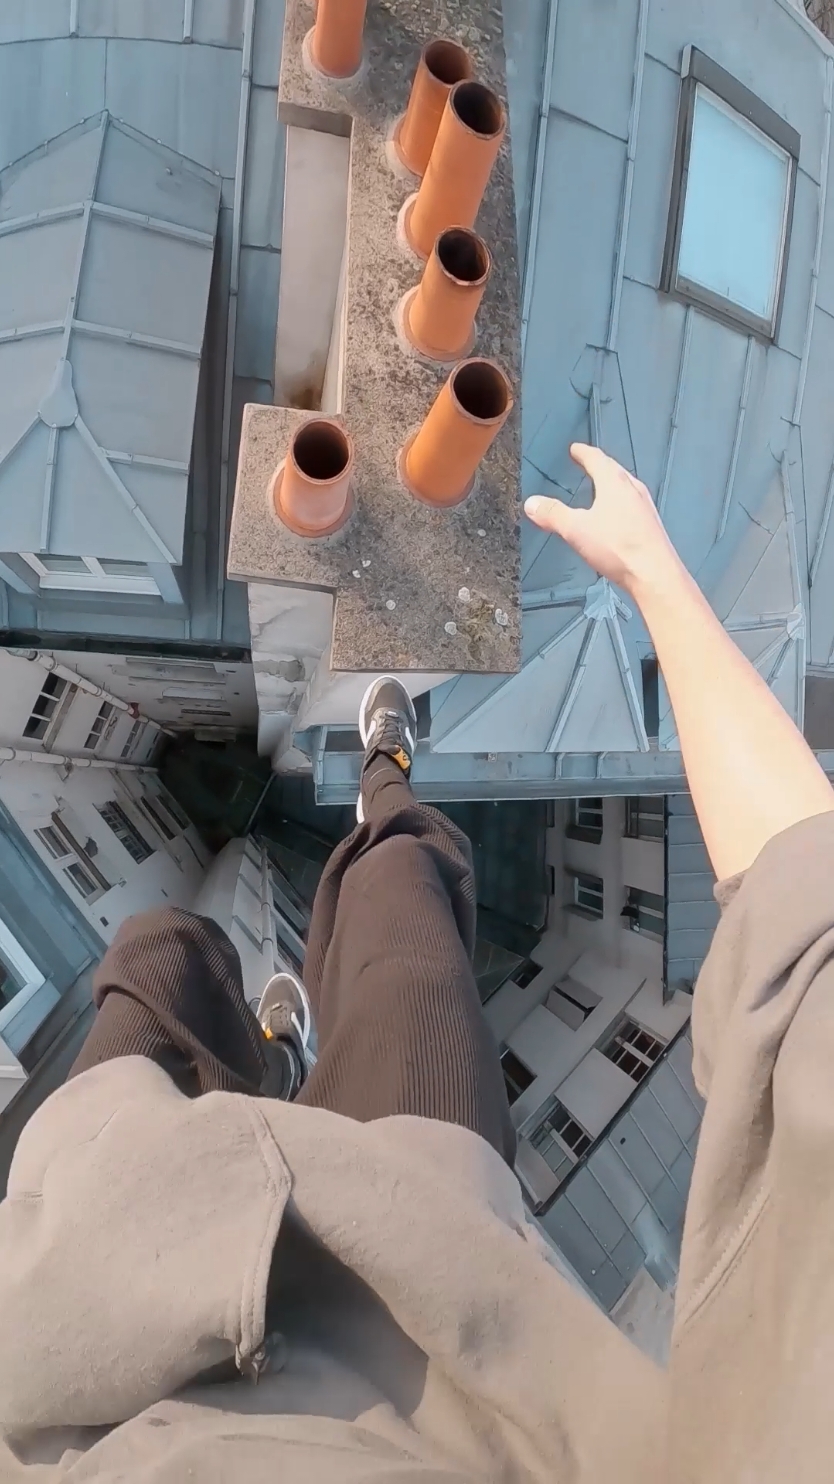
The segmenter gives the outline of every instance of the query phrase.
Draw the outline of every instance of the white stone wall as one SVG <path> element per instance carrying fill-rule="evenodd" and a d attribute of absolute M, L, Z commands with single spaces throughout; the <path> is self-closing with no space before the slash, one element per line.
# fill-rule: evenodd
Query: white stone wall
<path fill-rule="evenodd" d="M 0 764 L 0 798 L 35 850 L 75 906 L 105 942 L 111 941 L 120 923 L 133 913 L 164 905 L 191 907 L 202 882 L 210 856 L 192 825 L 169 841 L 156 829 L 139 803 L 143 791 L 152 789 L 152 775 L 131 771 L 112 771 L 105 768 L 67 771 L 58 765 L 13 761 Z M 48 824 L 54 811 L 61 813 L 82 845 L 93 841 L 92 860 L 112 886 L 88 902 L 65 874 L 67 861 L 55 859 L 35 832 Z M 117 800 L 153 852 L 137 864 L 105 822 L 95 806 Z"/>
<path fill-rule="evenodd" d="M 624 799 L 612 798 L 603 800 L 603 837 L 598 845 L 568 837 L 569 802 L 557 804 L 555 827 L 548 832 L 547 858 L 555 873 L 547 931 L 531 957 L 542 966 L 540 974 L 523 990 L 511 982 L 501 988 L 485 1009 L 496 1037 L 511 1048 L 536 1079 L 511 1110 L 516 1127 L 535 1127 L 537 1112 L 554 1092 L 592 1137 L 599 1134 L 633 1090 L 634 1083 L 595 1049 L 624 1011 L 640 1025 L 667 1042 L 690 1016 L 691 1000 L 683 995 L 663 1005 L 663 943 L 631 931 L 621 916 L 628 886 L 664 894 L 664 848 L 662 842 L 624 838 Z M 568 1026 L 545 1005 L 550 991 L 567 977 L 599 996 L 599 1004 L 577 1029 Z M 569 908 L 570 868 L 583 871 L 603 879 L 604 915 L 598 922 L 574 914 Z"/>

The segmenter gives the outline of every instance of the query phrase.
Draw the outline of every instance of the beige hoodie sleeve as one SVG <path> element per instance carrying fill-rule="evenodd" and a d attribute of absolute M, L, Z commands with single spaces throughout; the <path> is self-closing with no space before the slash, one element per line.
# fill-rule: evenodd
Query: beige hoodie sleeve
<path fill-rule="evenodd" d="M 834 1472 L 834 1445 L 830 1425 L 834 1356 L 834 814 L 825 814 L 803 822 L 771 841 L 745 876 L 723 884 L 716 890 L 724 913 L 696 990 L 693 1018 L 696 1081 L 707 1100 L 684 1235 L 672 1360 L 671 1462 L 679 1484 L 692 1480 L 829 1480 Z"/>

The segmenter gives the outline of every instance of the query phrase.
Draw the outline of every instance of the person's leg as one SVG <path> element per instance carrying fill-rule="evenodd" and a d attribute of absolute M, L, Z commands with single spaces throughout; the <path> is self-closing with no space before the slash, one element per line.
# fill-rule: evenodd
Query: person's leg
<path fill-rule="evenodd" d="M 122 924 L 94 976 L 93 995 L 98 1013 L 69 1078 L 109 1059 L 143 1054 L 161 1066 L 188 1096 L 219 1090 L 258 1094 L 266 1071 L 263 1034 L 255 1016 L 245 1001 L 238 953 L 225 932 L 213 920 L 168 907 L 139 914 Z"/>
<path fill-rule="evenodd" d="M 318 1029 L 319 1059 L 297 1101 L 330 1109 L 364 1122 L 395 1114 L 412 1114 L 466 1126 L 484 1137 L 511 1163 L 515 1155 L 515 1139 L 496 1046 L 483 1014 L 472 968 L 476 913 L 471 851 L 467 838 L 441 812 L 416 800 L 407 779 L 408 747 L 398 748 L 395 726 L 385 751 L 369 746 L 362 782 L 363 823 L 336 850 L 324 873 L 314 905 L 304 975 Z"/>

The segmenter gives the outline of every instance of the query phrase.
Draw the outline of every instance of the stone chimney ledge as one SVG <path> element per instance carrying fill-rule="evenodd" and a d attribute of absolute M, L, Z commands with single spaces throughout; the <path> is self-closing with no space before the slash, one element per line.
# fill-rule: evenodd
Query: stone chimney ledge
<path fill-rule="evenodd" d="M 394 121 L 405 109 L 421 50 L 435 35 L 461 41 L 472 55 L 476 76 L 507 101 L 501 0 L 368 0 L 363 70 L 346 83 L 312 73 L 302 47 L 316 15 L 311 0 L 287 0 L 278 117 L 290 126 L 351 137 L 347 244 L 347 284 L 339 350 L 342 404 L 333 415 L 349 432 L 355 445 L 354 506 L 349 522 L 334 536 L 312 540 L 293 535 L 273 513 L 268 489 L 296 428 L 316 413 L 293 408 L 247 405 L 244 414 L 228 563 L 230 578 L 330 591 L 335 597 L 331 669 L 513 673 L 520 664 L 520 313 L 515 209 L 509 127 L 475 226 L 493 253 L 493 274 L 478 316 L 475 354 L 497 360 L 510 378 L 516 399 L 511 417 L 486 456 L 469 499 L 452 510 L 435 510 L 415 499 L 397 479 L 397 452 L 424 418 L 451 368 L 430 363 L 401 348 L 394 315 L 402 296 L 419 282 L 423 266 L 397 236 L 397 215 L 419 182 L 392 162 L 389 141 Z"/>

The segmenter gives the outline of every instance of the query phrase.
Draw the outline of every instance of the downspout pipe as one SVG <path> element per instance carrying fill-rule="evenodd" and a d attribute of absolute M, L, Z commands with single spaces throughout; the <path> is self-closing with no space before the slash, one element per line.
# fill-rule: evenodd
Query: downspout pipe
<path fill-rule="evenodd" d="M 134 707 L 90 681 L 69 667 L 62 665 L 51 655 L 34 650 L 9 649 L 7 652 L 15 657 L 37 664 L 46 671 L 53 673 L 90 695 L 97 697 L 112 704 L 116 709 L 134 714 Z"/>
<path fill-rule="evenodd" d="M 67 768 L 73 770 L 96 768 L 119 772 L 128 771 L 136 773 L 156 773 L 156 769 L 147 765 L 72 754 L 63 754 L 22 748 L 0 747 L 0 765 L 7 762 L 37 763 Z"/>
<path fill-rule="evenodd" d="M 232 215 L 231 260 L 224 375 L 224 391 L 221 446 L 219 534 L 219 553 L 216 595 L 217 620 L 216 625 L 216 639 L 222 639 L 224 621 L 227 543 L 229 518 L 232 405 L 241 254 L 245 164 L 247 147 L 251 90 L 255 11 L 255 0 L 246 0 L 243 34 L 241 88 L 235 172 L 235 186 Z"/>
<path fill-rule="evenodd" d="M 60 663 L 50 654 L 34 650 L 9 649 L 6 653 L 38 664 L 45 670 L 59 676 L 85 693 L 110 703 L 117 709 L 129 714 L 136 720 L 141 720 L 156 727 L 158 731 L 169 737 L 174 737 L 178 734 L 173 730 L 139 712 L 135 703 L 130 703 L 99 686 L 71 668 Z"/>
<path fill-rule="evenodd" d="M 559 0 L 549 0 L 549 5 L 542 92 L 535 149 L 533 185 L 524 264 L 521 331 L 522 367 L 524 360 L 534 284 L 535 263 L 540 224 L 548 122 L 555 61 L 555 42 Z"/>

